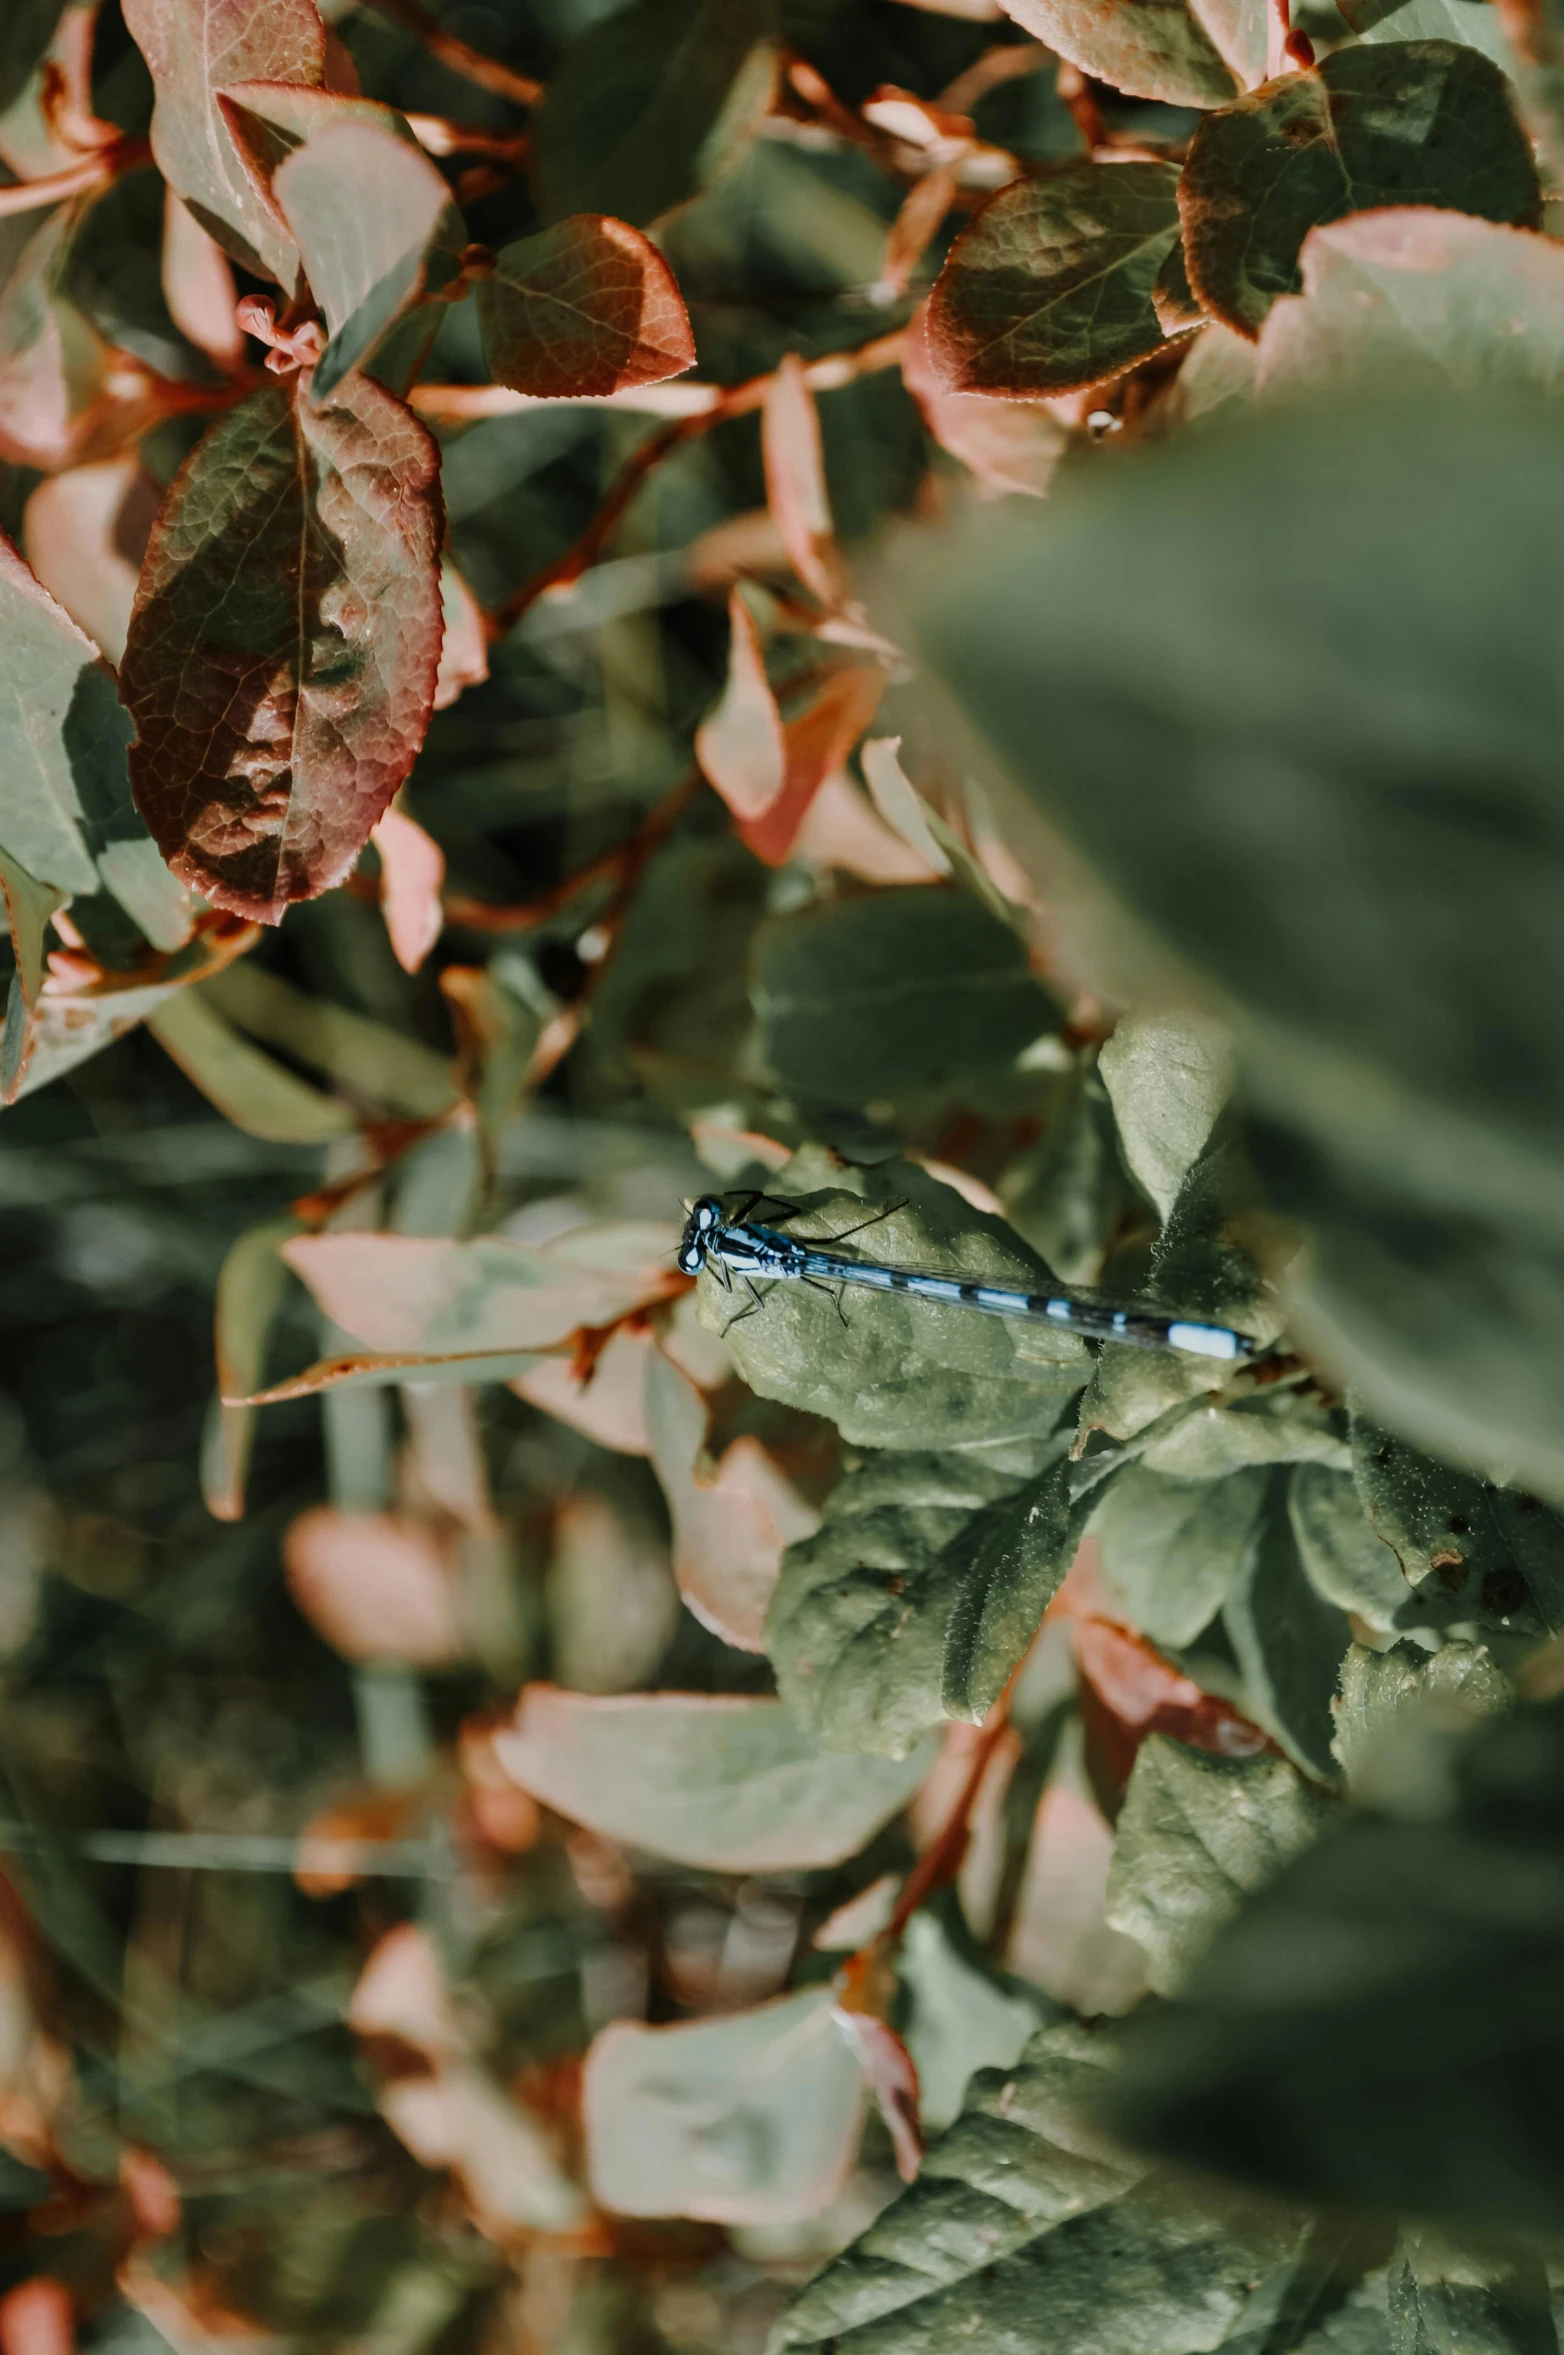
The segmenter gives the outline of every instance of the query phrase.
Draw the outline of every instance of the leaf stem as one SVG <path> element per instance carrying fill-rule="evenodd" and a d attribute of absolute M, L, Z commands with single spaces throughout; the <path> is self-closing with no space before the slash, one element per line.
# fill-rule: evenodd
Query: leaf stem
<path fill-rule="evenodd" d="M 485 54 L 445 29 L 420 0 L 370 0 L 376 12 L 411 32 L 442 65 L 494 94 L 524 107 L 535 106 L 543 94 L 542 83 Z"/>

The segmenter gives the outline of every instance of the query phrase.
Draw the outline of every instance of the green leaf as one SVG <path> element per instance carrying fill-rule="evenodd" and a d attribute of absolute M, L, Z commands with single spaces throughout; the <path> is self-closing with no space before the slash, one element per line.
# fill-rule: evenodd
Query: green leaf
<path fill-rule="evenodd" d="M 319 401 L 331 393 L 349 369 L 365 361 L 392 323 L 419 295 L 432 276 L 441 281 L 453 275 L 465 238 L 443 177 L 385 109 L 385 122 L 348 115 L 320 126 L 278 164 L 272 176 L 272 188 L 296 241 L 309 285 L 325 316 L 331 338 L 313 374 L 312 395 Z M 444 246 L 438 269 L 430 272 L 431 248 Z"/>
<path fill-rule="evenodd" d="M 277 212 L 267 204 L 242 159 L 217 101 L 220 88 L 251 80 L 319 86 L 324 78 L 324 34 L 313 0 L 269 0 L 259 8 L 247 0 L 123 0 L 125 23 L 148 63 L 156 95 L 151 134 L 154 155 L 161 171 L 204 228 L 237 260 L 293 292 L 298 263 L 297 248 Z"/>
<path fill-rule="evenodd" d="M 349 1231 L 302 1236 L 284 1254 L 327 1317 L 376 1352 L 535 1352 L 557 1346 L 582 1326 L 605 1326 L 668 1295 L 670 1247 L 677 1230 L 650 1220 L 577 1226 L 545 1247 L 531 1247 L 494 1234 L 460 1242 L 424 1236 Z"/>
<path fill-rule="evenodd" d="M 700 191 L 738 160 L 770 104 L 775 69 L 766 13 L 753 0 L 631 0 L 631 5 L 590 26 L 571 43 L 549 81 L 547 95 L 533 123 L 535 171 L 546 216 L 556 222 L 575 213 L 600 213 L 643 227 Z"/>
<path fill-rule="evenodd" d="M 1564 1704 L 1518 1709 L 1483 1726 L 1458 1752 L 1454 1809 L 1435 1819 L 1348 1818 L 1251 1902 L 1197 1968 L 1180 2003 L 1131 2030 L 1112 2112 L 1126 2134 L 1181 2161 L 1342 2208 L 1408 2214 L 1501 2234 L 1556 2234 L 1564 2220 L 1564 2166 L 1546 2120 L 1564 2062 L 1557 1992 L 1564 1951 Z"/>
<path fill-rule="evenodd" d="M 1454 1737 L 1514 1704 L 1515 1690 L 1485 1647 L 1453 1639 L 1430 1655 L 1415 1643 L 1401 1642 L 1380 1653 L 1355 1643 L 1343 1664 L 1333 1747 L 1354 1799 L 1390 1813 L 1426 1816 L 1447 1812 L 1453 1798 Z"/>
<path fill-rule="evenodd" d="M 71 895 L 58 885 L 41 883 L 4 852 L 0 850 L 0 893 L 15 966 L 14 977 L 29 1015 L 35 1007 L 44 976 L 47 928 L 53 916 L 68 904 Z"/>
<path fill-rule="evenodd" d="M 1239 333 L 1255 338 L 1276 296 L 1297 290 L 1299 252 L 1310 228 L 1352 212 L 1405 204 L 1441 206 L 1503 222 L 1533 225 L 1539 217 L 1541 187 L 1503 73 L 1478 51 L 1441 40 L 1343 48 L 1309 71 L 1275 80 L 1204 119 L 1192 144 L 1179 190 L 1190 279 L 1203 306 Z"/>
<path fill-rule="evenodd" d="M 1263 414 L 1169 444 L 1136 470 L 1098 469 L 1058 488 L 1039 531 L 1025 508 L 989 517 L 964 562 L 947 546 L 922 635 L 994 748 L 1152 931 L 1226 994 L 1239 1019 L 1244 1093 L 1266 1116 L 1249 1140 L 1272 1199 L 1313 1232 L 1292 1323 L 1375 1414 L 1429 1446 L 1513 1466 L 1518 1479 L 1564 1496 L 1564 1457 L 1553 1400 L 1564 1392 L 1564 1069 L 1551 1007 L 1564 993 L 1555 905 L 1564 886 L 1554 762 L 1564 716 L 1551 649 L 1561 622 L 1553 551 L 1564 532 L 1557 411 L 1513 399 L 1499 412 L 1449 407 L 1420 393 L 1416 404 Z"/>
<path fill-rule="evenodd" d="M 1474 1474 L 1437 1461 L 1358 1415 L 1353 1418 L 1353 1470 L 1360 1500 L 1374 1532 L 1394 1556 L 1419 1608 L 1402 1615 L 1400 1625 L 1476 1622 L 1535 1636 L 1564 1631 L 1564 1515 L 1523 1491 L 1495 1486 Z"/>
<path fill-rule="evenodd" d="M 0 539 L 0 628 L 7 653 L 0 693 L 0 853 L 39 885 L 87 895 L 105 886 L 157 947 L 173 950 L 185 939 L 190 925 L 183 896 L 159 856 L 130 798 L 125 750 L 131 733 L 109 672 L 91 643 L 41 586 L 8 543 Z"/>
<path fill-rule="evenodd" d="M 716 2018 L 652 2027 L 622 2019 L 595 2037 L 585 2063 L 581 2098 L 590 2177 L 597 2200 L 618 2215 L 694 2217 L 741 2225 L 788 2223 L 816 2214 L 836 2196 L 857 2151 L 864 2100 L 863 2073 L 835 2017 L 829 1991 L 813 1987 L 765 2005 Z"/>
<path fill-rule="evenodd" d="M 956 1096 L 983 1073 L 1002 1069 L 1060 1019 L 1057 1010 L 1030 972 L 1025 943 L 977 902 L 943 887 L 907 886 L 824 903 L 765 924 L 757 937 L 752 992 L 763 1058 L 783 1086 L 828 1104 L 849 1104 L 935 1090 Z"/>
<path fill-rule="evenodd" d="M 354 376 L 321 402 L 305 397 L 303 377 L 257 391 L 210 429 L 176 478 L 152 533 L 120 670 L 121 689 L 138 731 L 130 766 L 138 803 L 173 871 L 220 906 L 274 924 L 291 901 L 318 895 L 348 873 L 417 754 L 431 706 L 443 630 L 438 573 L 438 453 L 430 435 L 403 405 L 366 377 Z"/>
<path fill-rule="evenodd" d="M 1279 1321 L 1273 1306 L 1261 1300 L 1258 1270 L 1234 1234 L 1231 1214 L 1239 1189 L 1234 1155 L 1224 1145 L 1205 1154 L 1191 1169 L 1166 1219 L 1141 1290 L 1150 1298 L 1182 1312 L 1233 1325 L 1263 1341 L 1274 1337 Z M 1217 1364 L 1173 1353 L 1153 1353 L 1110 1344 L 1100 1350 L 1096 1370 L 1081 1403 L 1081 1431 L 1100 1428 L 1119 1439 L 1143 1430 L 1174 1405 L 1226 1387 L 1232 1377 Z"/>
<path fill-rule="evenodd" d="M 151 165 L 119 176 L 91 200 L 74 224 L 59 275 L 60 290 L 110 343 L 132 352 L 163 377 L 209 385 L 216 374 L 209 359 L 181 332 L 169 310 L 160 265 L 166 190 L 160 173 Z"/>
<path fill-rule="evenodd" d="M 1153 1733 L 1137 1754 L 1117 1832 L 1106 1903 L 1106 1919 L 1146 1949 L 1150 1985 L 1158 1994 L 1174 1994 L 1199 1956 L 1251 1895 L 1271 1882 L 1285 1865 L 1312 1845 L 1334 1814 L 1333 1806 L 1283 1759 L 1228 1759 Z"/>
<path fill-rule="evenodd" d="M 1564 163 L 1564 9 L 1558 0 L 1525 0 L 1524 6 L 1493 10 L 1500 20 L 1510 52 L 1509 65 L 1520 90 L 1523 108 L 1552 182 L 1556 184 Z"/>
<path fill-rule="evenodd" d="M 1355 216 L 1311 231 L 1301 254 L 1302 294 L 1274 305 L 1261 338 L 1256 385 L 1262 396 L 1341 395 L 1374 378 L 1393 379 L 1398 389 L 1427 380 L 1465 393 L 1525 382 L 1552 389 L 1564 372 L 1564 251 L 1550 238 L 1434 208 L 1404 208 Z"/>
<path fill-rule="evenodd" d="M 1345 1614 L 1322 1598 L 1304 1570 L 1286 1509 L 1287 1475 L 1273 1472 L 1250 1547 L 1240 1562 L 1223 1609 L 1224 1626 L 1243 1673 L 1246 1708 L 1304 1771 L 1326 1781 L 1334 1779 L 1332 1703 L 1342 1662 L 1352 1638 Z"/>
<path fill-rule="evenodd" d="M 960 2114 L 969 2082 L 979 2069 L 1012 2069 L 1028 2039 L 1038 2026 L 1037 2008 L 1014 1994 L 1007 1994 L 966 1959 L 931 1911 L 921 1910 L 909 1922 L 899 1958 L 899 1975 L 913 2002 L 905 2039 L 918 2073 L 920 2122 L 927 2134 L 940 2131 Z"/>
<path fill-rule="evenodd" d="M 1305 1463 L 1298 1466 L 1289 1485 L 1288 1506 L 1293 1534 L 1307 1576 L 1323 1599 L 1383 1630 L 1425 1622 L 1394 1550 L 1377 1534 L 1350 1475 L 1324 1464 Z"/>
<path fill-rule="evenodd" d="M 1153 298 L 1160 274 L 1179 241 L 1178 168 L 1160 163 L 1058 166 L 1035 179 L 1019 179 L 993 196 L 953 246 L 928 303 L 926 334 L 935 375 L 949 392 L 1028 398 L 1078 389 L 1116 373 L 1160 348 L 1167 339 Z"/>
<path fill-rule="evenodd" d="M 1230 2198 L 1220 2209 L 1165 2180 L 1140 2185 L 1130 2197 L 1116 2197 L 1129 2173 L 1081 2122 L 1077 2105 L 1090 2098 L 1090 2040 L 1077 2028 L 1039 2034 L 1007 2080 L 985 2071 L 967 2110 L 929 2154 L 916 2182 L 794 2301 L 771 2338 L 773 2355 L 795 2346 L 846 2355 L 931 2355 L 954 2346 L 989 2355 L 1045 2346 L 1052 2355 L 1088 2355 L 1088 2350 L 1156 2348 L 1158 2355 L 1197 2355 L 1237 2335 L 1247 2318 L 1268 2320 L 1300 2235 L 1295 2217 Z"/>
<path fill-rule="evenodd" d="M 1200 22 L 1203 11 L 1178 0 L 1139 0 L 1129 9 L 1115 0 L 1007 0 L 1007 13 L 1058 54 L 1125 95 L 1158 100 L 1174 106 L 1211 107 L 1231 97 L 1235 78 Z"/>
<path fill-rule="evenodd" d="M 242 1037 L 203 995 L 183 989 L 149 1016 L 149 1027 L 172 1058 L 218 1109 L 246 1133 L 273 1141 L 311 1143 L 355 1132 L 357 1124 L 351 1106 L 310 1086 Z"/>
<path fill-rule="evenodd" d="M 65 0 L 12 0 L 6 27 L 4 52 L 0 59 L 0 112 L 8 108 L 21 96 L 52 41 Z"/>
<path fill-rule="evenodd" d="M 1070 2023 L 1035 2035 L 1012 2073 L 984 2072 L 974 2081 L 962 2116 L 930 2150 L 918 2177 L 844 2253 L 834 2259 L 796 2297 L 773 2335 L 772 2350 L 816 2346 L 850 2332 L 852 2354 L 925 2344 L 928 2306 L 981 2282 L 986 2270 L 1074 2219 L 1111 2205 L 1145 2171 L 1142 2164 L 1106 2141 L 1092 2126 L 1091 2113 L 1115 2052 L 1107 2039 Z"/>
<path fill-rule="evenodd" d="M 901 1761 L 844 1758 L 819 1751 L 778 1699 L 665 1692 L 607 1697 L 567 1693 L 553 1686 L 531 1685 L 524 1691 L 514 1723 L 495 1736 L 495 1752 L 508 1775 L 556 1811 L 594 1831 L 673 1860 L 717 1871 L 784 1872 L 838 1863 L 853 1854 L 908 1802 L 934 1762 L 930 1744 Z"/>
<path fill-rule="evenodd" d="M 1484 2252 L 1428 2230 L 1404 2232 L 1389 2282 L 1389 2315 L 1393 2355 L 1488 2355 L 1557 2355 L 1558 2341 L 1547 2273 L 1539 2255 L 1510 2256 Z"/>
<path fill-rule="evenodd" d="M 1154 1642 L 1177 1649 L 1191 1644 L 1221 1608 L 1248 1548 L 1269 1483 L 1264 1470 L 1248 1470 L 1212 1479 L 1166 1478 L 1138 1463 L 1128 1466 L 1110 1483 L 1090 1525 L 1098 1541 L 1102 1575 L 1131 1624 Z"/>
<path fill-rule="evenodd" d="M 1441 40 L 1464 44 L 1479 50 L 1504 71 L 1513 63 L 1504 31 L 1502 10 L 1489 0 L 1338 0 L 1340 14 L 1364 42 L 1371 43 Z"/>
<path fill-rule="evenodd" d="M 835 1421 L 844 1438 L 862 1446 L 913 1449 L 965 1446 L 1012 1437 L 1040 1438 L 1053 1429 L 1062 1404 L 1085 1380 L 1091 1359 L 1082 1341 L 1061 1331 L 899 1294 L 852 1291 L 837 1310 L 833 1294 L 793 1280 L 771 1283 L 755 1312 L 744 1290 L 725 1289 L 709 1263 L 699 1282 L 700 1322 L 725 1336 L 733 1358 L 751 1389 Z M 779 1173 L 774 1190 L 802 1207 L 787 1229 L 802 1240 L 844 1236 L 846 1229 L 881 1211 L 852 1241 L 857 1250 L 886 1264 L 1037 1288 L 1050 1280 L 1048 1272 L 1004 1223 L 972 1209 L 955 1191 L 900 1162 L 873 1172 L 840 1167 L 823 1150 L 809 1147 Z"/>
<path fill-rule="evenodd" d="M 533 397 L 599 397 L 673 377 L 693 365 L 696 355 L 689 319 L 672 272 L 654 244 L 626 222 L 585 213 L 501 249 L 492 273 L 479 282 L 476 300 L 486 359 L 495 380 Z"/>
<path fill-rule="evenodd" d="M 1224 1406 L 1199 1407 L 1149 1443 L 1143 1459 L 1149 1469 L 1181 1480 L 1204 1480 L 1251 1466 L 1285 1463 L 1322 1463 L 1345 1473 L 1350 1467 L 1350 1454 L 1331 1417 L 1304 1392 L 1282 1390 L 1239 1399 Z"/>
<path fill-rule="evenodd" d="M 981 1720 L 1023 1653 L 1073 1557 L 1087 1512 L 1074 1498 L 1063 1430 L 1027 1463 L 1017 1449 L 883 1454 L 845 1476 L 832 1493 L 819 1531 L 788 1548 L 766 1618 L 766 1641 L 781 1691 L 801 1721 L 829 1748 L 902 1754 L 925 1729 L 946 1717 Z"/>
<path fill-rule="evenodd" d="M 1122 1020 L 1099 1054 L 1098 1068 L 1110 1098 L 1128 1166 L 1165 1221 L 1170 1217 L 1181 1187 L 1205 1147 L 1235 1079 L 1235 1057 L 1231 1033 L 1218 1020 L 1193 1014 L 1131 1014 Z"/>
<path fill-rule="evenodd" d="M 292 1216 L 250 1227 L 230 1246 L 218 1275 L 216 1292 L 215 1351 L 218 1395 L 202 1441 L 202 1496 L 213 1517 L 230 1522 L 242 1518 L 255 1428 L 255 1409 L 226 1403 L 261 1388 L 272 1331 L 286 1292 L 287 1278 L 279 1247 L 301 1230 Z"/>
<path fill-rule="evenodd" d="M 202 986 L 202 992 L 228 1020 L 291 1057 L 328 1075 L 349 1099 L 405 1119 L 428 1121 L 450 1110 L 458 1098 L 451 1062 L 423 1043 L 328 998 L 315 998 L 249 958 L 235 963 Z"/>

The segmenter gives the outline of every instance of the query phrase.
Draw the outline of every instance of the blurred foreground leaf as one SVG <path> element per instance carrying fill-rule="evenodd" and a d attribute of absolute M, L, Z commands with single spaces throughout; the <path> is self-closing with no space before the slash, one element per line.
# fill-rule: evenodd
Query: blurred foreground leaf
<path fill-rule="evenodd" d="M 1561 983 L 1554 905 L 1564 881 L 1564 822 L 1553 750 L 1563 721 L 1554 662 L 1559 425 L 1550 411 L 1518 403 L 1478 410 L 1438 405 L 1279 415 L 1185 444 L 1059 496 L 1039 521 L 1018 512 L 926 600 L 924 635 L 984 734 L 1140 915 L 1241 1010 L 1244 1090 L 1263 1113 L 1260 1166 L 1280 1204 L 1312 1228 L 1315 1246 L 1301 1285 L 1301 1326 L 1332 1363 L 1360 1382 L 1371 1410 L 1437 1446 L 1508 1463 L 1543 1490 L 1564 1495 L 1564 1460 L 1552 1406 L 1564 1376 L 1564 1063 L 1551 1010 Z"/>

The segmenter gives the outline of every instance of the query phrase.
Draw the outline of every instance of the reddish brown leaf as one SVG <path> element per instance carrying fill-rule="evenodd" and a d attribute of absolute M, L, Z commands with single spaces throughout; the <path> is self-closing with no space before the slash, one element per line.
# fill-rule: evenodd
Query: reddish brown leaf
<path fill-rule="evenodd" d="M 1070 438 L 1069 429 L 1046 400 L 1004 400 L 989 395 L 948 391 L 935 373 L 924 331 L 925 313 L 921 310 L 910 323 L 902 362 L 904 379 L 934 440 L 992 489 L 1043 496 Z"/>
<path fill-rule="evenodd" d="M 432 1531 L 415 1520 L 390 1514 L 345 1512 L 324 1504 L 303 1514 L 290 1526 L 283 1544 L 288 1583 L 296 1604 L 326 1641 L 348 1659 L 440 1665 L 462 1657 L 467 1647 L 461 1630 L 451 1561 Z"/>
<path fill-rule="evenodd" d="M 234 367 L 242 357 L 243 341 L 235 316 L 236 292 L 232 269 L 224 252 L 170 187 L 167 191 L 162 252 L 162 285 L 170 316 L 188 339 L 226 370 Z"/>
<path fill-rule="evenodd" d="M 486 355 L 495 380 L 534 397 L 602 396 L 665 380 L 692 366 L 696 356 L 690 322 L 673 275 L 656 247 L 635 227 L 603 214 L 582 213 L 500 250 L 493 273 L 479 283 L 477 301 Z"/>
<path fill-rule="evenodd" d="M 900 2036 L 886 2022 L 865 2012 L 838 2007 L 834 2014 L 863 2067 L 871 2093 L 891 2137 L 898 2174 L 903 2182 L 911 2182 L 918 2172 L 923 2154 L 918 2067 Z"/>
<path fill-rule="evenodd" d="M 748 821 L 760 817 L 776 799 L 786 782 L 787 752 L 781 718 L 767 678 L 760 637 L 749 607 L 736 587 L 729 596 L 730 646 L 727 682 L 721 699 L 696 731 L 695 748 L 702 770 L 738 818 Z"/>
<path fill-rule="evenodd" d="M 134 453 L 71 469 L 42 481 L 30 496 L 23 518 L 23 552 L 39 580 L 113 663 L 122 655 L 142 557 L 160 498 L 159 489 Z"/>
<path fill-rule="evenodd" d="M 274 210 L 264 202 L 237 151 L 216 100 L 217 88 L 251 78 L 319 87 L 324 75 L 325 35 L 313 0 L 123 0 L 124 21 L 147 61 L 156 96 L 151 135 L 154 154 L 165 177 L 204 228 L 237 259 L 293 291 L 297 250 Z"/>
<path fill-rule="evenodd" d="M 845 587 L 842 560 L 837 550 L 825 476 L 818 414 L 804 365 L 795 353 L 786 354 L 767 387 L 762 414 L 762 449 L 769 506 L 792 565 L 800 580 L 829 608 L 841 603 Z"/>
<path fill-rule="evenodd" d="M 443 636 L 437 556 L 441 532 L 436 445 L 407 408 L 370 379 L 354 374 L 317 405 L 304 375 L 258 391 L 210 430 L 175 479 L 152 536 L 121 670 L 121 693 L 139 728 L 130 763 L 137 803 L 172 869 L 216 904 L 265 922 L 343 880 L 410 767 L 428 723 Z"/>
<path fill-rule="evenodd" d="M 0 2301 L 0 2355 L 71 2355 L 75 2345 L 71 2296 L 66 2288 L 50 2275 L 38 2274 L 14 2286 Z"/>
<path fill-rule="evenodd" d="M 843 762 L 873 719 L 887 680 L 884 670 L 866 665 L 833 671 L 807 709 L 785 723 L 787 766 L 782 791 L 759 817 L 739 822 L 738 832 L 748 847 L 767 864 L 780 865 L 790 856 L 802 822 L 821 785 Z"/>
<path fill-rule="evenodd" d="M 441 895 L 445 862 L 439 846 L 417 822 L 396 808 L 388 809 L 374 828 L 373 839 L 381 861 L 381 907 L 393 951 L 405 972 L 417 972 L 440 935 L 443 922 Z"/>
<path fill-rule="evenodd" d="M 443 636 L 434 697 L 435 710 L 449 708 L 467 687 L 481 683 L 488 678 L 487 639 L 483 613 L 468 585 L 448 555 L 442 561 L 440 578 L 443 621 Z"/>

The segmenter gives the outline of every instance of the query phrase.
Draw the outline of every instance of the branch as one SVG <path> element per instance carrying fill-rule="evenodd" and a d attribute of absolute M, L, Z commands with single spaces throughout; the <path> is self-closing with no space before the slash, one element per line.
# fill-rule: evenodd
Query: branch
<path fill-rule="evenodd" d="M 377 12 L 416 36 L 433 57 L 449 69 L 498 96 L 525 107 L 534 106 L 542 96 L 543 85 L 533 77 L 523 75 L 445 30 L 420 0 L 370 0 Z"/>
<path fill-rule="evenodd" d="M 93 190 L 150 160 L 150 142 L 141 138 L 118 140 L 113 146 L 94 153 L 60 171 L 0 188 L 0 218 L 48 206 Z"/>

